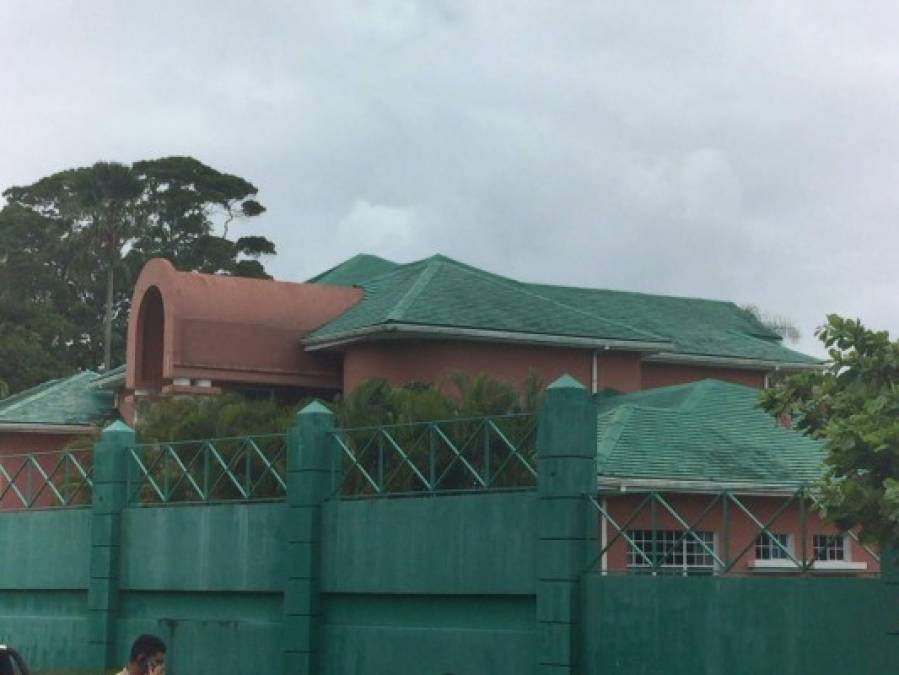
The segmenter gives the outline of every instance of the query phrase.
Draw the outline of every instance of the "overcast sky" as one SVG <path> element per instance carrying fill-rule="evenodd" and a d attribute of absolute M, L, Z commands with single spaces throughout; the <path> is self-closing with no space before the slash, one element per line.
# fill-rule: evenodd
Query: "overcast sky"
<path fill-rule="evenodd" d="M 55 171 L 104 159 L 126 162 L 185 153 L 256 183 L 268 212 L 239 233 L 259 232 L 275 240 L 280 254 L 266 264 L 277 279 L 302 280 L 362 250 L 404 262 L 438 252 L 523 280 L 729 299 L 792 318 L 804 334 L 800 349 L 819 354 L 812 332 L 827 312 L 841 312 L 899 334 L 897 263 L 899 195 L 899 5 L 838 2 L 668 2 L 332 2 L 132 2 L 3 0 L 0 9 L 0 187 L 28 183 Z"/>

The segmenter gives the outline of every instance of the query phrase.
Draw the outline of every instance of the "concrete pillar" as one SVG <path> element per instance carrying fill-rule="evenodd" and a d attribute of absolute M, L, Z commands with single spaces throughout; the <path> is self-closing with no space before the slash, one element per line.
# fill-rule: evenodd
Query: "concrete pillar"
<path fill-rule="evenodd" d="M 538 675 L 570 675 L 576 671 L 579 631 L 579 581 L 586 564 L 587 494 L 595 491 L 596 475 L 596 416 L 595 407 L 587 390 L 571 376 L 564 375 L 547 388 L 538 419 L 537 452 L 538 475 L 537 516 L 537 627 L 538 631 L 537 670 Z"/>
<path fill-rule="evenodd" d="M 90 573 L 88 593 L 89 622 L 88 626 L 90 661 L 97 668 L 102 670 L 121 665 L 122 655 L 115 654 L 115 626 L 118 606 L 121 515 L 126 505 L 127 448 L 135 444 L 135 432 L 120 420 L 106 427 L 94 447 L 93 487 L 91 526 Z"/>
<path fill-rule="evenodd" d="M 287 576 L 284 599 L 285 650 L 285 674 L 290 675 L 312 675 L 318 672 L 321 612 L 320 595 L 320 582 L 321 504 L 330 496 L 332 483 L 331 468 L 334 442 L 332 432 L 336 426 L 334 414 L 319 402 L 312 402 L 297 414 L 295 423 L 288 432 L 287 519 Z"/>

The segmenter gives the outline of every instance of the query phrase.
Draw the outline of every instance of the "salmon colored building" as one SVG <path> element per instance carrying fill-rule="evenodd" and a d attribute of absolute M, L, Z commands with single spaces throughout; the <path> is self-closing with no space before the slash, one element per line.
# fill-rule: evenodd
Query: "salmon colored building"
<path fill-rule="evenodd" d="M 781 337 L 731 302 L 527 283 L 507 278 L 438 255 L 405 265 L 368 255 L 359 255 L 302 283 L 215 276 L 176 270 L 167 260 L 150 260 L 134 287 L 129 319 L 126 365 L 101 377 L 96 389 L 114 397 L 115 410 L 132 424 L 142 401 L 173 395 L 214 395 L 227 390 L 288 401 L 311 395 L 330 398 L 376 376 L 392 383 L 440 383 L 451 373 L 485 374 L 521 385 L 532 372 L 548 383 L 567 373 L 583 383 L 596 397 L 600 438 L 597 486 L 611 505 L 602 528 L 608 541 L 609 520 L 621 518 L 635 490 L 659 492 L 691 514 L 706 496 L 730 486 L 764 512 L 799 486 L 821 475 L 821 446 L 777 425 L 755 407 L 755 393 L 772 373 L 819 367 L 818 361 L 783 346 Z M 798 534 L 798 506 L 792 505 L 781 514 L 775 556 L 784 548 L 814 548 L 818 544 L 845 558 L 843 571 L 871 570 L 877 563 L 852 541 L 821 538 L 834 533 L 812 516 L 802 519 L 803 535 Z M 701 530 L 722 550 L 734 547 L 753 530 L 736 517 L 718 522 L 710 511 Z M 643 546 L 629 535 L 605 552 L 604 566 L 638 569 L 634 546 Z M 777 570 L 777 563 L 763 563 L 764 546 L 753 541 L 734 571 Z M 628 525 L 635 537 L 647 528 L 640 514 Z M 659 413 L 647 421 L 624 423 L 621 419 L 643 420 L 646 406 Z M 788 444 L 797 461 L 784 462 L 781 444 Z M 722 396 L 731 400 L 731 408 L 714 407 Z M 655 525 L 674 526 L 656 512 Z M 705 448 L 705 462 L 696 461 L 699 447 Z M 679 560 L 693 555 L 683 545 Z M 771 434 L 754 433 L 763 423 Z"/>

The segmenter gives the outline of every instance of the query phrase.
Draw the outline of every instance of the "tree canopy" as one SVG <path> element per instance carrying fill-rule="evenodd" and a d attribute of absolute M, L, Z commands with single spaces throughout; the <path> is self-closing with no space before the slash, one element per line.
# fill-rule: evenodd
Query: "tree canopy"
<path fill-rule="evenodd" d="M 243 178 L 220 172 L 191 157 L 168 157 L 126 164 L 104 162 L 59 172 L 26 186 L 11 187 L 3 192 L 7 204 L 0 210 L 0 376 L 13 391 L 85 368 L 109 367 L 123 360 L 126 324 L 132 285 L 145 262 L 154 257 L 167 257 L 181 270 L 255 277 L 268 277 L 259 257 L 276 253 L 272 242 L 261 236 L 228 237 L 233 226 L 266 211 L 256 197 L 258 189 Z"/>
<path fill-rule="evenodd" d="M 825 441 L 828 452 L 826 461 L 827 471 L 819 487 L 819 497 L 824 515 L 845 529 L 859 527 L 862 539 L 893 545 L 899 542 L 899 341 L 891 341 L 887 332 L 867 329 L 860 321 L 829 315 L 826 323 L 817 333 L 828 350 L 829 361 L 823 370 L 788 375 L 762 394 L 761 406 L 773 414 L 788 418 L 797 429 L 810 436 Z"/>

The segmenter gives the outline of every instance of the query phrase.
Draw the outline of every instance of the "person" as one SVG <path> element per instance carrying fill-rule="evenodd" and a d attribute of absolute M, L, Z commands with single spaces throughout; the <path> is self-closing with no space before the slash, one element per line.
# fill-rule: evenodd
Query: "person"
<path fill-rule="evenodd" d="M 138 637 L 132 645 L 128 664 L 118 675 L 165 675 L 165 659 L 166 647 L 163 641 L 155 635 L 143 634 Z"/>

